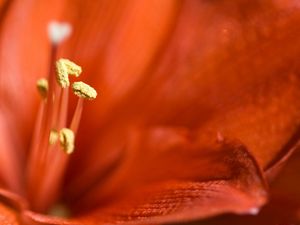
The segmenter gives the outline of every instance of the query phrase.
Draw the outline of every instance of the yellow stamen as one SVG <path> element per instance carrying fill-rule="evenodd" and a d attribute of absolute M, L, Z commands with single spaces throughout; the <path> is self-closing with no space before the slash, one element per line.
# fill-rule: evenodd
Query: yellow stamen
<path fill-rule="evenodd" d="M 53 145 L 57 142 L 59 135 L 57 131 L 53 129 L 53 130 L 50 131 L 49 140 L 49 144 L 52 145 Z"/>
<path fill-rule="evenodd" d="M 47 97 L 48 89 L 48 81 L 44 78 L 42 78 L 38 80 L 36 86 L 37 84 L 37 87 L 38 91 L 42 98 L 46 98 Z"/>
<path fill-rule="evenodd" d="M 81 74 L 82 70 L 80 66 L 77 65 L 69 60 L 65 59 L 59 59 L 56 63 L 57 81 L 62 88 L 65 88 L 69 86 L 70 84 L 68 76 L 71 75 L 73 75 L 77 77 Z"/>
<path fill-rule="evenodd" d="M 56 75 L 57 81 L 62 88 L 65 88 L 69 86 L 70 84 L 68 77 L 68 75 L 67 71 L 66 66 L 62 61 L 58 60 L 56 63 L 56 69 L 57 77 Z"/>
<path fill-rule="evenodd" d="M 65 65 L 67 69 L 68 74 L 73 75 L 77 77 L 81 74 L 82 70 L 82 68 L 73 62 L 67 59 L 61 59 L 58 61 L 60 61 L 65 64 Z"/>
<path fill-rule="evenodd" d="M 74 150 L 74 143 L 75 139 L 74 132 L 71 130 L 67 128 L 64 128 L 60 130 L 59 137 L 60 143 L 62 147 L 67 154 L 71 154 Z"/>
<path fill-rule="evenodd" d="M 79 81 L 81 82 L 74 82 L 72 86 L 74 94 L 81 98 L 83 98 L 87 99 L 92 100 L 96 98 L 97 94 L 96 90 L 87 84 L 84 84 L 86 83 Z"/>

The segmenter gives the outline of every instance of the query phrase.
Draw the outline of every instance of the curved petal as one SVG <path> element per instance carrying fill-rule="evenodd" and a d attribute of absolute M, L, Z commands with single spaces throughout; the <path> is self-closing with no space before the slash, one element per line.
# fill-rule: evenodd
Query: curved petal
<path fill-rule="evenodd" d="M 241 216 L 233 215 L 227 215 L 219 216 L 215 218 L 206 219 L 201 221 L 197 221 L 192 223 L 184 223 L 181 225 L 241 225 L 239 224 L 251 225 L 255 224 L 259 225 L 263 225 L 268 224 L 268 225 L 289 224 L 296 224 L 300 222 L 299 213 L 299 200 L 291 199 L 285 196 L 273 196 L 272 200 L 258 213 L 254 215 L 245 215 Z M 284 204 L 284 209 L 282 207 Z"/>
<path fill-rule="evenodd" d="M 92 221 L 96 224 L 115 224 L 119 223 L 126 224 L 159 224 L 169 222 L 179 222 L 202 218 L 228 212 L 232 212 L 240 214 L 248 213 L 252 213 L 262 206 L 266 200 L 266 189 L 262 175 L 256 163 L 253 158 L 244 147 L 236 143 L 228 142 L 219 145 L 219 149 L 209 149 L 210 152 L 219 153 L 219 160 L 215 161 L 207 155 L 206 160 L 199 161 L 197 170 L 192 158 L 189 163 L 187 160 L 185 165 L 181 165 L 180 159 L 174 160 L 166 158 L 160 161 L 155 160 L 151 166 L 151 159 L 147 162 L 143 161 L 139 162 L 145 166 L 137 165 L 135 169 L 141 181 L 151 179 L 154 172 L 164 173 L 171 178 L 158 181 L 160 180 L 152 181 L 149 185 L 135 183 L 131 188 L 125 188 L 121 190 L 122 194 L 120 199 L 107 200 L 107 206 L 79 218 Z M 180 178 L 170 174 L 175 171 L 188 170 L 192 167 L 194 167 L 194 174 L 207 172 L 210 173 L 215 173 L 215 178 L 205 181 L 195 175 L 194 179 L 188 177 L 188 176 Z M 81 207 L 86 203 L 85 199 L 79 203 Z M 168 166 L 162 167 L 159 163 L 165 162 Z M 227 170 L 226 176 L 221 170 Z M 116 192 L 114 195 L 112 198 L 116 198 Z M 194 154 L 194 159 L 198 156 Z M 175 149 L 169 149 L 170 152 Z"/>
<path fill-rule="evenodd" d="M 295 131 L 295 135 L 291 137 L 291 138 L 287 144 L 283 147 L 281 152 L 279 152 L 278 156 L 272 161 L 270 163 L 265 169 L 265 175 L 269 182 L 272 182 L 281 171 L 288 161 L 290 157 L 298 151 L 300 147 L 299 137 L 300 133 L 298 129 L 296 133 Z"/>
<path fill-rule="evenodd" d="M 241 139 L 249 148 L 262 166 L 265 166 L 282 147 L 294 132 L 299 124 L 298 116 L 299 108 L 298 102 L 299 70 L 297 60 L 299 55 L 298 32 L 299 15 L 297 10 L 286 9 L 275 1 L 254 1 L 250 4 L 242 1 L 195 1 L 191 0 L 182 3 L 180 10 L 169 1 L 166 7 L 161 7 L 159 15 L 163 17 L 167 12 L 169 19 L 164 20 L 164 26 L 154 38 L 155 44 L 142 35 L 133 51 L 126 45 L 135 41 L 136 33 L 142 26 L 137 23 L 131 36 L 125 42 L 116 36 L 126 32 L 124 25 L 130 26 L 131 22 L 145 17 L 142 12 L 135 17 L 136 9 L 143 11 L 148 8 L 136 0 L 135 9 L 127 8 L 129 17 L 125 24 L 121 23 L 119 31 L 112 32 L 118 35 L 107 38 L 107 47 L 111 40 L 115 45 L 109 48 L 102 58 L 111 59 L 95 73 L 109 75 L 109 77 L 100 78 L 98 86 L 103 86 L 107 93 L 103 109 L 93 111 L 90 116 L 95 119 L 100 110 L 99 120 L 106 120 L 93 126 L 94 120 L 86 119 L 87 127 L 82 131 L 91 130 L 91 134 L 99 134 L 99 128 L 103 132 L 127 134 L 129 125 L 138 123 L 176 125 L 191 129 L 196 127 L 203 132 L 210 130 L 213 134 L 219 131 L 228 137 Z M 31 43 L 30 37 L 7 51 L 12 36 L 18 39 L 24 31 L 31 32 L 36 25 L 40 28 L 45 25 L 46 15 L 42 22 L 35 21 L 24 29 L 18 30 L 15 21 L 1 41 L 4 51 L 9 52 L 9 57 L 2 59 L 2 73 L 14 74 L 0 90 L 6 95 L 6 103 L 16 112 L 24 112 L 10 103 L 14 100 L 21 104 L 19 90 L 24 86 L 26 78 L 16 81 L 12 78 L 23 71 L 14 67 L 15 63 L 30 73 L 36 70 L 24 57 L 12 58 L 20 49 L 29 51 L 26 43 Z M 95 166 L 94 156 L 99 157 L 114 148 L 121 152 L 123 145 L 109 146 L 101 152 L 96 148 L 94 153 L 84 159 L 83 152 L 89 146 L 107 146 L 95 142 L 86 147 L 87 140 L 83 138 L 78 159 L 83 161 L 79 170 L 88 165 Z M 8 16 L 7 28 L 15 16 L 34 6 L 27 14 L 34 19 L 37 15 L 38 8 L 45 9 L 45 5 L 30 5 L 23 9 L 20 1 L 14 5 L 18 10 Z M 144 44 L 148 47 L 142 54 L 141 60 L 133 54 Z M 88 57 L 84 63 L 88 64 L 92 58 L 89 51 L 83 52 L 81 56 L 77 56 L 78 59 Z M 96 172 L 91 180 L 86 181 L 88 187 L 98 176 L 99 168 L 93 168 Z M 27 111 L 18 118 L 31 118 L 25 113 L 31 114 L 33 108 L 29 106 Z M 76 12 L 80 12 L 78 3 L 70 15 L 76 17 Z M 129 52 L 115 56 L 119 47 Z M 114 91 L 114 82 L 120 79 L 121 85 Z M 41 68 L 46 68 L 46 57 L 42 58 Z M 128 55 L 131 63 L 123 63 L 122 59 Z M 149 12 L 156 11 L 159 2 L 156 2 Z M 161 39 L 170 40 L 166 46 L 160 43 Z M 108 142 L 113 142 L 119 136 L 112 135 Z M 104 24 L 103 32 L 98 34 L 106 33 L 108 25 Z M 128 84 L 122 84 L 131 77 L 135 77 Z M 88 71 L 93 72 L 95 63 L 90 66 Z M 91 28 L 90 34 L 84 37 L 95 36 Z M 111 18 L 108 10 L 107 22 Z M 44 41 L 40 41 L 39 45 L 43 46 Z M 165 46 L 159 52 L 160 46 Z M 271 57 L 275 54 L 281 57 Z M 23 102 L 32 97 L 26 97 Z M 290 102 L 296 102 L 292 107 Z M 120 8 L 127 4 L 120 4 Z M 189 176 L 189 172 L 183 175 Z M 160 16 L 157 21 L 161 22 Z M 285 48 L 281 47 L 284 42 Z M 277 122 L 274 127 L 275 118 Z M 223 175 L 229 171 L 225 170 Z M 9 87 L 14 88 L 8 91 Z"/>
<path fill-rule="evenodd" d="M 288 224 L 298 224 L 300 221 L 300 195 L 299 188 L 300 182 L 299 171 L 299 165 L 300 155 L 298 151 L 286 162 L 286 166 L 282 170 L 279 175 L 272 183 L 270 187 L 270 201 L 262 209 L 257 215 L 253 216 L 243 216 L 227 215 L 209 219 L 192 223 L 187 223 L 184 225 L 216 225 L 214 224 L 223 225 L 241 225 L 239 224 L 251 225 L 255 224 L 259 225 L 263 225 L 267 224 L 269 225 Z"/>
<path fill-rule="evenodd" d="M 66 48 L 66 54 L 74 55 L 75 59 L 83 64 L 84 71 L 82 78 L 95 83 L 91 83 L 100 91 L 100 97 L 95 100 L 92 104 L 87 103 L 84 110 L 82 126 L 79 131 L 78 138 L 78 147 L 71 162 L 70 170 L 68 177 L 78 177 L 74 174 L 84 173 L 83 176 L 100 176 L 99 169 L 96 164 L 87 163 L 98 168 L 83 169 L 88 167 L 85 163 L 85 159 L 89 160 L 93 155 L 101 160 L 101 170 L 105 171 L 110 164 L 119 158 L 119 146 L 112 142 L 106 138 L 102 139 L 104 145 L 106 146 L 103 153 L 103 157 L 97 157 L 102 153 L 90 151 L 90 156 L 81 151 L 86 148 L 93 149 L 89 146 L 93 145 L 94 137 L 101 135 L 106 136 L 106 128 L 103 129 L 104 133 L 100 135 L 99 125 L 108 122 L 100 118 L 111 113 L 111 108 L 124 98 L 140 81 L 148 70 L 151 70 L 150 65 L 154 64 L 158 59 L 157 55 L 165 48 L 165 45 L 169 39 L 170 32 L 174 26 L 180 2 L 169 0 L 162 2 L 158 0 L 153 1 L 143 2 L 137 0 L 129 1 L 86 1 L 83 5 L 81 1 L 72 1 L 74 11 L 70 18 L 75 23 L 73 41 Z M 83 183 L 75 181 L 70 185 L 78 187 Z M 116 138 L 118 130 L 112 131 Z M 87 132 L 90 134 L 91 139 L 84 135 Z M 85 20 L 80 16 L 84 14 Z M 89 178 L 84 178 L 88 183 Z M 124 116 L 119 118 L 123 120 Z"/>
<path fill-rule="evenodd" d="M 74 154 L 69 173 L 69 188 L 83 186 L 76 192 L 81 193 L 96 182 L 99 176 L 103 176 L 120 159 L 130 127 L 140 123 L 154 125 L 181 126 L 189 129 L 200 128 L 205 132 L 219 132 L 228 137 L 240 139 L 248 148 L 256 158 L 261 166 L 265 167 L 278 153 L 296 131 L 299 124 L 299 67 L 298 58 L 300 53 L 298 36 L 300 17 L 298 8 L 287 7 L 276 1 L 254 1 L 247 3 L 240 1 L 205 1 L 187 0 L 177 7 L 177 16 L 172 15 L 166 19 L 174 22 L 170 29 L 166 24 L 171 23 L 164 20 L 162 35 L 156 40 L 169 40 L 156 45 L 157 51 L 147 53 L 154 55 L 156 60 L 146 62 L 150 68 L 144 72 L 139 70 L 141 74 L 137 80 L 131 68 L 124 67 L 111 69 L 111 65 L 117 68 L 120 64 L 102 62 L 98 68 L 95 64 L 89 66 L 88 58 L 92 61 L 92 55 L 78 55 L 78 60 L 86 58 L 86 66 L 89 72 L 101 70 L 95 81 L 104 92 L 94 106 L 89 105 L 83 121 L 84 125 L 79 132 L 77 153 Z M 149 40 L 142 36 L 134 35 L 123 45 L 133 47 L 128 49 L 128 60 L 135 59 L 135 39 Z M 120 39 L 113 37 L 119 33 L 110 33 L 102 23 L 99 35 L 107 33 L 111 35 L 105 39 L 106 46 Z M 105 81 L 106 71 L 119 71 L 110 78 L 121 82 L 116 88 Z M 85 37 L 95 43 L 101 41 L 100 36 L 91 37 L 92 30 L 89 30 Z M 139 15 L 133 18 L 130 13 L 123 20 L 138 24 Z M 110 55 L 111 47 L 101 53 L 100 59 L 105 60 Z M 123 85 L 123 78 L 129 81 L 132 74 L 134 84 Z M 140 26 L 136 25 L 129 31 L 138 34 Z M 136 66 L 131 60 L 127 67 Z M 147 14 L 151 22 L 156 20 Z M 115 98 L 119 90 L 121 97 Z M 88 49 L 83 43 L 80 47 Z M 93 162 L 99 157 L 99 163 Z M 109 23 L 111 16 L 105 21 Z M 83 135 L 89 131 L 89 136 Z M 118 60 L 117 53 L 113 51 Z M 92 17 L 98 22 L 97 17 Z M 89 148 L 89 154 L 85 153 Z M 145 9 L 141 6 L 140 11 Z"/>

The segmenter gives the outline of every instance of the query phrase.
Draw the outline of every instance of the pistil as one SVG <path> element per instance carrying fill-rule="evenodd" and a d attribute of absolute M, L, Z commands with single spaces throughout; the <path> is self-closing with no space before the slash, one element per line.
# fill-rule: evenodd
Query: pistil
<path fill-rule="evenodd" d="M 44 78 L 37 81 L 37 87 L 42 100 L 40 105 L 33 136 L 26 174 L 27 190 L 27 196 L 31 205 L 32 209 L 41 212 L 46 212 L 59 198 L 61 186 L 66 167 L 68 163 L 70 154 L 75 150 L 75 139 L 79 124 L 83 108 L 84 99 L 92 100 L 97 97 L 97 92 L 90 86 L 82 82 L 76 82 L 72 85 L 72 89 L 75 95 L 79 97 L 76 108 L 73 114 L 72 122 L 68 125 L 67 122 L 69 95 L 69 85 L 70 87 L 69 75 L 79 76 L 82 71 L 81 67 L 77 65 L 73 62 L 67 59 L 60 59 L 55 62 L 55 55 L 57 44 L 56 42 L 53 46 L 52 56 L 50 62 L 51 65 L 48 80 Z M 60 39 L 55 36 L 55 40 Z"/>

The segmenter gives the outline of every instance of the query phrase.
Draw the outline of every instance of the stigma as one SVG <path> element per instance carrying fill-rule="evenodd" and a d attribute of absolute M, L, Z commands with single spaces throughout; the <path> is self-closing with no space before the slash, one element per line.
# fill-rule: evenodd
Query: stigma
<path fill-rule="evenodd" d="M 66 39 L 71 35 L 72 29 L 71 25 L 68 23 L 60 23 L 56 21 L 51 21 L 48 26 L 48 35 L 50 40 L 52 44 L 57 45 L 64 41 Z"/>

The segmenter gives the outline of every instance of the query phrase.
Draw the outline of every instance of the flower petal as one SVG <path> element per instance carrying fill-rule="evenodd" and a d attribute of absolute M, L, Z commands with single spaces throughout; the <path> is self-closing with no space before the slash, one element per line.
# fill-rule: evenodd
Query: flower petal
<path fill-rule="evenodd" d="M 197 170 L 192 159 L 184 165 L 180 165 L 178 158 L 171 163 L 172 159 L 159 161 L 154 160 L 151 166 L 146 162 L 142 161 L 144 168 L 139 165 L 135 168 L 140 180 L 146 180 L 151 179 L 153 173 L 158 171 L 169 175 L 176 171 L 183 171 L 191 169 L 190 166 L 193 165 L 195 174 L 204 172 L 215 173 L 215 178 L 205 181 L 201 181 L 202 176 L 192 178 L 187 176 L 179 178 L 173 175 L 168 179 L 152 181 L 151 184 L 143 185 L 135 183 L 132 187 L 121 190 L 123 198 L 116 200 L 107 200 L 107 206 L 88 214 L 82 218 L 92 221 L 96 224 L 106 223 L 107 224 L 127 223 L 142 224 L 159 224 L 168 222 L 179 222 L 208 217 L 222 213 L 232 212 L 240 214 L 251 213 L 256 209 L 260 208 L 266 201 L 266 189 L 263 178 L 257 165 L 253 158 L 243 146 L 230 142 L 221 144 L 218 154 L 223 156 L 216 162 L 210 159 L 206 159 L 208 164 L 201 165 L 200 159 Z M 160 167 L 161 161 L 166 161 L 167 167 Z M 208 149 L 216 154 L 218 149 Z M 221 170 L 227 170 L 227 177 Z M 82 207 L 86 201 L 80 201 Z M 169 149 L 170 152 L 175 149 Z M 115 192 L 113 197 L 117 196 Z M 164 169 L 168 171 L 160 171 Z"/>
<path fill-rule="evenodd" d="M 79 61 L 84 69 L 83 75 L 99 90 L 100 94 L 98 98 L 91 104 L 86 104 L 83 116 L 82 126 L 80 128 L 78 136 L 78 146 L 71 162 L 70 168 L 71 170 L 68 175 L 69 179 L 75 179 L 70 186 L 73 186 L 69 192 L 74 192 L 73 187 L 77 189 L 85 189 L 84 185 L 76 175 L 81 174 L 88 185 L 90 179 L 101 176 L 119 157 L 119 147 L 122 143 L 119 144 L 106 137 L 102 139 L 97 148 L 103 150 L 103 154 L 98 151 L 94 152 L 90 146 L 97 140 L 92 138 L 99 135 L 117 138 L 118 130 L 107 135 L 106 132 L 110 132 L 105 128 L 101 129 L 103 133 L 101 135 L 99 129 L 99 124 L 106 124 L 110 122 L 104 118 L 111 113 L 111 109 L 120 101 L 139 83 L 152 64 L 158 60 L 157 56 L 164 48 L 169 38 L 170 32 L 174 26 L 180 2 L 169 0 L 162 2 L 158 0 L 143 2 L 138 0 L 126 1 L 86 1 L 83 5 L 81 1 L 72 1 L 73 10 L 72 15 L 70 20 L 75 24 L 74 31 L 74 38 L 66 48 L 66 54 L 74 55 L 75 59 Z M 101 159 L 101 168 L 96 164 L 84 163 L 94 157 Z M 84 149 L 89 148 L 89 155 L 80 146 L 84 145 Z M 80 15 L 84 15 L 84 21 Z M 89 135 L 85 135 L 88 131 Z"/>
<path fill-rule="evenodd" d="M 15 150 L 19 147 L 19 139 L 14 136 L 15 132 L 13 125 L 9 124 L 11 118 L 9 113 L 5 109 L 0 106 L 0 164 L 0 181 L 1 187 L 5 187 L 13 190 L 18 193 L 22 193 L 21 180 L 22 162 L 20 161 L 21 157 Z"/>
<path fill-rule="evenodd" d="M 36 82 L 38 78 L 47 77 L 48 73 L 50 53 L 50 44 L 46 32 L 48 22 L 58 16 L 62 7 L 60 2 L 52 2 L 50 11 L 48 6 L 41 2 L 21 1 L 4 1 L 0 18 L 0 27 L 1 31 L 0 40 L 0 47 L 1 51 L 0 62 L 0 93 L 1 105 L 5 106 L 5 110 L 9 113 L 6 120 L 10 120 L 9 122 L 15 130 L 14 134 L 20 143 L 20 148 L 15 147 L 17 152 L 21 154 L 26 151 L 30 141 L 30 136 L 32 131 L 37 109 L 38 95 L 36 89 Z"/>
<path fill-rule="evenodd" d="M 239 224 L 251 225 L 255 224 L 258 225 L 262 225 L 269 224 L 267 225 L 290 224 L 298 224 L 300 221 L 300 193 L 299 189 L 300 181 L 299 171 L 300 167 L 299 165 L 300 155 L 298 150 L 288 161 L 283 169 L 280 173 L 278 177 L 274 180 L 270 186 L 270 200 L 262 209 L 257 215 L 253 216 L 245 216 L 227 215 L 196 222 L 190 224 L 188 223 L 184 225 L 216 225 L 214 224 L 223 225 L 241 225 Z"/>
<path fill-rule="evenodd" d="M 299 151 L 300 145 L 299 137 L 300 133 L 298 129 L 295 133 L 295 135 L 291 137 L 291 138 L 278 154 L 279 155 L 276 157 L 266 166 L 265 171 L 265 175 L 269 182 L 272 182 L 281 171 L 288 161 L 291 156 L 296 152 L 296 154 L 298 149 Z M 295 156 L 296 155 L 292 156 L 295 157 Z M 297 158 L 297 153 L 296 156 Z"/>
<path fill-rule="evenodd" d="M 239 0 L 231 1 L 199 1 L 189 0 L 183 2 L 178 9 L 178 15 L 173 18 L 175 26 L 165 34 L 169 38 L 153 63 L 149 63 L 149 68 L 127 91 L 122 98 L 116 100 L 115 96 L 110 96 L 110 90 L 115 86 L 109 86 L 102 79 L 98 79 L 99 87 L 105 87 L 102 100 L 89 108 L 89 115 L 84 118 L 76 154 L 71 164 L 69 189 L 78 188 L 75 192 L 82 193 L 116 165 L 123 156 L 127 136 L 131 128 L 140 124 L 179 126 L 189 129 L 202 129 L 202 132 L 219 133 L 232 139 L 238 139 L 247 146 L 262 167 L 266 167 L 278 154 L 297 130 L 300 109 L 299 74 L 299 66 L 298 59 L 300 52 L 298 39 L 300 16 L 298 8 L 285 7 L 276 1 L 254 1 L 247 3 Z M 127 42 L 134 45 L 135 36 Z M 110 52 L 104 52 L 103 58 Z M 98 43 L 96 36 L 93 43 Z M 89 131 L 90 136 L 83 135 Z M 129 49 L 128 55 L 133 56 Z M 108 37 L 106 44 L 110 43 Z M 85 153 L 89 148 L 89 154 Z"/>

